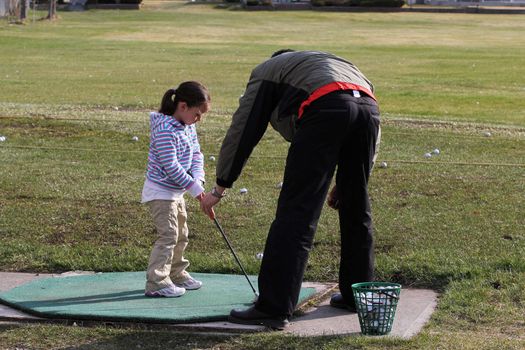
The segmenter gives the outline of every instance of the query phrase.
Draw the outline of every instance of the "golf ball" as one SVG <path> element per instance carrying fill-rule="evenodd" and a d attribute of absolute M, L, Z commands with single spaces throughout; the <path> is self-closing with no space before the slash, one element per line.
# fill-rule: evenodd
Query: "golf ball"
<path fill-rule="evenodd" d="M 433 154 L 439 155 L 440 154 L 440 150 L 436 148 L 436 149 L 433 150 L 432 153 Z"/>
<path fill-rule="evenodd" d="M 284 182 L 279 182 L 276 186 L 276 188 L 280 189 L 281 187 L 282 189 L 283 183 Z"/>
<path fill-rule="evenodd" d="M 485 132 L 484 135 L 485 137 L 489 137 L 493 135 L 489 132 Z"/>
<path fill-rule="evenodd" d="M 379 167 L 382 168 L 387 168 L 387 166 L 388 166 L 386 162 L 384 162 L 384 161 L 380 163 Z"/>
<path fill-rule="evenodd" d="M 215 157 L 214 156 L 210 156 L 209 159 L 211 161 L 215 161 Z"/>
<path fill-rule="evenodd" d="M 132 141 L 136 141 L 135 142 L 139 140 L 137 136 L 133 136 L 132 139 Z"/>
<path fill-rule="evenodd" d="M 4 142 L 6 139 L 6 137 L 4 136 L 0 136 L 0 142 Z"/>
<path fill-rule="evenodd" d="M 240 194 L 245 194 L 249 191 L 245 188 L 241 188 L 240 190 Z"/>
<path fill-rule="evenodd" d="M 259 260 L 262 260 L 263 256 L 263 253 L 261 252 L 256 254 L 256 258 Z"/>
<path fill-rule="evenodd" d="M 431 158 L 432 156 L 432 154 L 430 153 L 425 153 L 424 156 L 426 158 Z"/>

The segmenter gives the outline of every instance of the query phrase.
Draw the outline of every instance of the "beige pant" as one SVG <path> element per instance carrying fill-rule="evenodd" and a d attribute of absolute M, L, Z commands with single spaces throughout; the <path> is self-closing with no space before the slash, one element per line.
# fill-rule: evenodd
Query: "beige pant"
<path fill-rule="evenodd" d="M 184 198 L 174 200 L 155 200 L 148 202 L 158 236 L 150 256 L 147 272 L 146 292 L 151 291 L 155 291 L 166 287 L 173 282 L 177 283 L 182 282 L 189 278 L 189 274 L 185 270 L 189 265 L 189 261 L 183 258 L 183 254 L 188 242 L 187 215 Z"/>

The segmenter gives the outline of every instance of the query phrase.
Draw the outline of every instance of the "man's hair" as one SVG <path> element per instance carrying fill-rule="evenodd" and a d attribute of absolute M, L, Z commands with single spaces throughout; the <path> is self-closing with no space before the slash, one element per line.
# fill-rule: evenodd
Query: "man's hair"
<path fill-rule="evenodd" d="M 293 52 L 296 50 L 290 49 L 283 49 L 276 51 L 272 54 L 271 58 L 275 57 L 281 54 L 289 52 Z"/>

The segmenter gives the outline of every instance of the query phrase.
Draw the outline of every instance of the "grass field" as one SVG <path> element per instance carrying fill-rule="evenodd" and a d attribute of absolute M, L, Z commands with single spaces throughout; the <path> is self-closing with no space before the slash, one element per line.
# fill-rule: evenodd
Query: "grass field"
<path fill-rule="evenodd" d="M 69 349 L 151 348 L 278 349 L 525 349 L 525 80 L 524 15 L 487 15 L 394 13 L 247 12 L 167 1 L 147 4 L 141 11 L 89 11 L 81 13 L 61 12 L 59 22 L 34 21 L 22 26 L 0 21 L 0 134 L 8 138 L 0 147 L 0 271 L 61 272 L 71 270 L 122 271 L 144 270 L 154 237 L 150 216 L 139 201 L 148 147 L 147 111 L 156 109 L 164 90 L 185 79 L 202 80 L 212 91 L 213 109 L 197 129 L 206 158 L 216 154 L 251 69 L 278 48 L 330 50 L 355 62 L 375 84 L 383 116 L 383 140 L 378 161 L 387 161 L 388 168 L 375 168 L 370 186 L 376 231 L 377 278 L 410 286 L 432 288 L 442 293 L 435 314 L 422 333 L 410 340 L 358 337 L 292 338 L 277 333 L 234 337 L 199 336 L 135 329 L 66 327 L 58 325 L 0 325 L 0 348 Z M 217 208 L 218 216 L 249 273 L 256 274 L 260 263 L 254 256 L 263 249 L 266 234 L 274 212 L 287 146 L 275 132 L 268 130 L 229 196 Z M 236 264 L 211 222 L 200 213 L 195 202 L 188 198 L 191 236 L 187 255 L 193 271 L 238 273 Z M 338 227 L 336 214 L 327 208 L 321 219 L 305 278 L 318 281 L 337 281 Z M 208 184 L 214 182 L 214 161 L 206 162 Z M 439 147 L 441 154 L 426 160 L 423 154 Z M 237 192 L 242 186 L 250 190 L 245 196 Z"/>

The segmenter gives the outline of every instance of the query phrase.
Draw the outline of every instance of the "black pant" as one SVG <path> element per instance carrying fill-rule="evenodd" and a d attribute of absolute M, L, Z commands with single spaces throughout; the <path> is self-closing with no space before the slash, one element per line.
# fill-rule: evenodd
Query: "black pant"
<path fill-rule="evenodd" d="M 379 128 L 379 110 L 374 100 L 366 96 L 355 98 L 348 92 L 340 92 L 329 94 L 313 102 L 307 110 L 300 121 L 288 152 L 283 183 L 274 220 L 269 231 L 258 281 L 260 296 L 255 309 L 274 315 L 291 316 L 297 304 L 304 272 L 318 222 L 330 184 L 337 166 L 336 182 L 340 200 L 339 214 L 341 237 L 341 250 L 339 284 L 345 301 L 353 301 L 351 283 L 372 281 L 374 265 L 372 221 L 367 187 Z"/>

